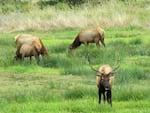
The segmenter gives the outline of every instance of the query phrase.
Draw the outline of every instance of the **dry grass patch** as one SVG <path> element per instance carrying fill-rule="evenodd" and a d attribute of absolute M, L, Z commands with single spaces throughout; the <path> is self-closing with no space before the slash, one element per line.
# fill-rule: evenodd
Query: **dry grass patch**
<path fill-rule="evenodd" d="M 67 7 L 67 11 L 66 9 L 61 9 L 53 7 L 48 7 L 42 10 L 38 9 L 34 9 L 29 12 L 22 13 L 18 13 L 14 12 L 7 15 L 1 15 L 0 22 L 1 20 L 0 29 L 2 31 L 15 31 L 34 30 L 38 30 L 45 31 L 57 29 L 62 29 L 79 28 L 83 28 L 91 26 L 100 26 L 104 28 L 107 28 L 119 26 L 138 26 L 146 28 L 149 28 L 149 16 L 147 15 L 150 15 L 149 6 L 145 4 L 147 3 L 142 2 L 140 6 L 140 2 L 134 2 L 138 4 L 131 3 L 131 4 L 115 0 L 116 1 L 111 1 L 105 2 L 102 4 L 96 5 L 96 7 L 90 6 L 92 5 L 87 4 L 74 8 L 71 9 Z"/>

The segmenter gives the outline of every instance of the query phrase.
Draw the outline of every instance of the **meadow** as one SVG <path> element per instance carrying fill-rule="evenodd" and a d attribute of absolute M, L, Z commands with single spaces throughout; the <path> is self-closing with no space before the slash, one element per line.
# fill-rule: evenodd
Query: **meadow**
<path fill-rule="evenodd" d="M 150 113 L 150 89 L 149 85 L 150 81 L 150 43 L 149 20 L 150 16 L 149 5 L 150 2 L 145 0 L 141 1 L 123 1 L 119 0 L 107 1 L 103 0 L 102 4 L 91 4 L 90 2 L 77 7 L 70 7 L 64 3 L 59 3 L 54 6 L 47 6 L 42 9 L 38 9 L 37 5 L 33 5 L 32 7 L 26 7 L 29 5 L 16 5 L 18 9 L 16 11 L 13 6 L 7 5 L 3 7 L 0 7 L 0 82 L 0 113 L 138 113 Z M 16 34 L 26 33 L 35 35 L 40 37 L 49 53 L 49 57 L 47 58 L 40 56 L 40 63 L 38 66 L 33 56 L 31 65 L 28 57 L 23 61 L 18 61 L 14 60 L 16 49 L 14 38 Z M 97 69 L 104 64 L 108 64 L 115 68 L 117 60 L 120 59 L 120 66 L 115 75 L 115 81 L 112 90 L 112 107 L 102 101 L 100 105 L 98 103 L 98 93 L 96 83 L 96 73 L 91 70 L 87 60 L 87 54 L 89 54 L 93 67 Z M 95 27 L 100 26 L 105 29 L 105 40 L 106 48 L 102 45 L 98 48 L 94 43 L 86 47 L 83 45 L 69 53 L 68 53 L 67 49 L 74 39 L 80 30 Z"/>
<path fill-rule="evenodd" d="M 13 58 L 15 54 L 16 46 L 15 48 L 14 37 L 18 32 L 7 33 L 0 33 L 0 49 L 1 53 L 0 60 L 0 80 L 1 84 L 0 89 L 0 112 L 3 113 L 44 113 L 61 112 L 59 113 L 86 112 L 84 113 L 91 112 L 95 113 L 98 112 L 102 112 L 125 113 L 130 112 L 134 113 L 138 112 L 142 113 L 146 113 L 150 111 L 150 103 L 149 105 L 150 98 L 149 93 L 150 95 L 149 81 L 150 83 L 150 72 L 149 68 L 150 64 L 150 47 L 149 30 L 133 27 L 128 27 L 124 28 L 113 28 L 105 30 L 107 34 L 105 39 L 106 45 L 105 49 L 101 44 L 101 48 L 97 48 L 94 44 L 90 44 L 87 48 L 83 45 L 72 52 L 73 53 L 68 54 L 67 49 L 72 42 L 74 38 L 79 31 L 79 29 L 68 30 L 64 30 L 49 32 L 35 32 L 29 31 L 26 33 L 35 34 L 40 36 L 48 51 L 50 55 L 48 58 L 39 57 L 41 58 L 40 65 L 37 65 L 34 57 L 31 65 L 28 58 L 23 61 L 15 61 Z M 86 57 L 87 53 L 89 53 L 91 60 L 92 65 L 97 69 L 104 64 L 109 64 L 114 67 L 118 58 L 121 60 L 121 65 L 115 76 L 115 83 L 113 89 L 113 106 L 112 108 L 106 103 L 105 105 L 102 101 L 101 105 L 98 105 L 97 96 L 98 98 L 95 76 L 95 72 L 92 71 L 89 66 Z M 19 32 L 20 34 L 25 32 Z"/>

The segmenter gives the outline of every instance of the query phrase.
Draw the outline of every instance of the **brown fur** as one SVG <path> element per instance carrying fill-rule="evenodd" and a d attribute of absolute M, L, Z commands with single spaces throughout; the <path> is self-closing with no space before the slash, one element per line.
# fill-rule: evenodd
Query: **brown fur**
<path fill-rule="evenodd" d="M 104 73 L 103 77 L 104 75 L 105 77 L 108 73 L 112 72 L 112 68 L 108 65 L 104 65 L 100 67 L 98 71 L 102 73 Z M 109 83 L 112 88 L 114 81 L 114 76 L 110 76 L 112 75 L 108 76 L 110 77 Z M 97 76 L 97 87 L 100 83 L 101 76 Z"/>
<path fill-rule="evenodd" d="M 16 57 L 15 55 L 16 60 L 20 59 L 24 60 L 24 57 L 30 57 L 30 62 L 31 64 L 32 56 L 35 56 L 36 61 L 37 59 L 37 63 L 38 65 L 40 60 L 39 59 L 39 53 L 37 49 L 35 49 L 37 48 L 29 44 L 22 44 L 22 46 L 21 46 L 19 51 L 16 51 Z"/>
<path fill-rule="evenodd" d="M 17 51 L 20 51 L 21 46 L 24 44 L 26 44 L 34 46 L 40 54 L 44 56 L 48 56 L 48 53 L 43 43 L 42 43 L 41 39 L 36 36 L 28 34 L 20 34 L 16 36 L 15 39 L 16 44 L 17 48 Z"/>
<path fill-rule="evenodd" d="M 98 91 L 99 97 L 99 104 L 101 100 L 101 94 L 103 94 L 104 100 L 105 102 L 107 96 L 107 101 L 112 107 L 112 100 L 111 91 L 114 80 L 114 77 L 112 73 L 110 73 L 114 71 L 113 70 L 109 65 L 104 65 L 100 67 L 98 71 L 101 73 L 98 73 L 96 78 L 97 82 Z M 106 95 L 105 93 L 106 91 Z"/>
<path fill-rule="evenodd" d="M 97 28 L 86 30 L 84 30 L 80 32 L 79 33 L 73 42 L 69 47 L 69 49 L 68 47 L 69 51 L 78 47 L 82 44 L 88 45 L 90 43 L 96 43 L 97 46 L 100 46 L 99 41 L 101 41 L 101 42 L 104 46 L 105 48 L 104 37 L 105 37 L 104 34 L 104 30 L 102 28 L 98 27 Z"/>

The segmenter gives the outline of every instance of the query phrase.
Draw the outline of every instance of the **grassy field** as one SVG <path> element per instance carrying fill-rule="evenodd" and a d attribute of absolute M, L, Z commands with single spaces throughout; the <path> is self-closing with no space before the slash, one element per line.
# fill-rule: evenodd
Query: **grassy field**
<path fill-rule="evenodd" d="M 62 30 L 54 31 L 45 32 L 47 31 L 32 31 L 5 33 L 1 32 L 0 35 L 0 82 L 0 113 L 98 113 L 96 112 L 106 113 L 110 112 L 115 113 L 146 113 L 150 112 L 150 89 L 149 85 L 150 81 L 150 38 L 150 34 L 149 29 L 145 29 L 140 27 L 128 26 L 130 27 L 119 27 L 109 28 L 105 29 L 106 33 L 106 49 L 102 45 L 99 49 L 94 44 L 90 44 L 87 48 L 83 45 L 75 50 L 70 54 L 67 53 L 67 48 L 72 42 L 74 38 L 81 29 Z M 95 78 L 95 72 L 92 71 L 89 66 L 86 57 L 85 57 L 87 53 L 89 53 L 93 66 L 98 69 L 101 65 L 105 64 L 109 64 L 113 67 L 119 57 L 121 61 L 121 65 L 115 76 L 115 82 L 114 86 L 112 90 L 113 94 L 113 107 L 111 108 L 107 103 L 105 104 L 98 105 L 97 94 L 97 90 Z M 14 61 L 13 57 L 14 57 L 16 49 L 14 41 L 14 36 L 19 33 L 27 33 L 34 34 L 40 37 L 45 45 L 51 57 L 46 58 L 42 58 L 39 66 L 34 59 L 31 65 L 28 59 L 24 59 L 26 60 L 21 62 Z"/>
<path fill-rule="evenodd" d="M 0 4 L 0 82 L 0 113 L 111 113 L 150 113 L 150 89 L 149 85 L 150 81 L 150 34 L 149 30 L 150 26 L 149 19 L 150 21 L 150 1 L 146 0 L 102 0 L 95 0 L 93 1 L 87 0 L 88 2 L 81 5 L 71 6 L 64 2 L 60 2 L 54 5 L 45 5 L 41 6 L 37 3 L 33 4 L 29 1 L 12 0 L 12 1 L 3 0 Z M 22 61 L 15 61 L 14 59 L 16 48 L 14 40 L 14 36 L 21 33 L 27 33 L 39 36 L 47 49 L 50 56 L 47 58 L 40 57 L 40 65 L 37 65 L 34 57 L 31 65 L 29 59 Z M 115 65 L 117 60 L 120 59 L 120 68 L 116 73 L 114 86 L 112 89 L 112 108 L 106 103 L 98 104 L 98 98 L 95 73 L 90 68 L 86 56 L 88 53 L 90 56 L 92 65 L 97 69 L 104 64 L 110 64 L 113 68 Z M 106 35 L 105 44 L 106 42 L 106 48 L 101 45 L 98 49 L 95 44 L 90 44 L 87 48 L 83 45 L 76 49 L 72 53 L 68 54 L 67 50 L 68 46 L 72 43 L 78 32 L 82 29 L 89 28 L 99 26 L 105 29 Z"/>

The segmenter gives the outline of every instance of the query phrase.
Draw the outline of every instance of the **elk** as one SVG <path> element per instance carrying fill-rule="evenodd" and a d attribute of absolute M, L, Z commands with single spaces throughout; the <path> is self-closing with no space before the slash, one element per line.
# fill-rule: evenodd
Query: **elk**
<path fill-rule="evenodd" d="M 47 57 L 48 55 L 48 53 L 43 43 L 39 37 L 29 34 L 19 34 L 15 37 L 15 41 L 17 48 L 16 54 L 17 53 L 21 50 L 20 49 L 23 44 L 27 44 L 32 46 L 36 48 L 38 51 L 38 53 L 42 55 Z"/>
<path fill-rule="evenodd" d="M 90 59 L 88 54 L 87 59 L 88 57 L 88 62 L 90 66 L 93 71 L 97 72 L 96 76 L 98 91 L 98 101 L 99 105 L 101 101 L 101 96 L 103 93 L 103 98 L 105 103 L 107 97 L 107 99 L 108 105 L 109 103 L 111 107 L 112 105 L 112 92 L 111 90 L 113 85 L 114 79 L 114 75 L 116 70 L 120 67 L 120 63 L 118 62 L 119 63 L 115 66 L 116 67 L 112 69 L 111 66 L 110 66 L 106 64 L 107 65 L 103 65 L 98 69 L 100 70 L 97 70 L 94 68 L 93 67 L 91 64 Z"/>
<path fill-rule="evenodd" d="M 72 51 L 71 50 L 76 48 L 80 46 L 82 44 L 88 45 L 90 43 L 96 43 L 97 46 L 100 46 L 99 42 L 100 40 L 103 45 L 105 48 L 104 38 L 105 38 L 104 34 L 104 30 L 102 28 L 98 27 L 96 28 L 86 30 L 80 31 L 76 37 L 71 45 L 69 46 L 68 51 Z"/>
<path fill-rule="evenodd" d="M 37 61 L 37 63 L 38 65 L 40 60 L 39 57 L 39 53 L 36 47 L 33 46 L 29 44 L 24 44 L 20 47 L 19 51 L 16 51 L 16 55 L 15 58 L 16 60 L 20 59 L 24 60 L 24 57 L 30 57 L 30 62 L 31 64 L 32 56 L 34 56 Z"/>

